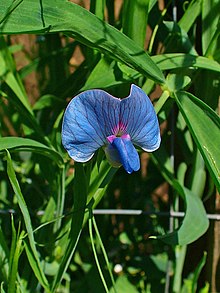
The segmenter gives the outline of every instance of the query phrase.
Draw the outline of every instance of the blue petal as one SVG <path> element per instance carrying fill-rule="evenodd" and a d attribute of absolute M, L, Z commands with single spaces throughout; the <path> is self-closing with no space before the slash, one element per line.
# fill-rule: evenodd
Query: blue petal
<path fill-rule="evenodd" d="M 89 160 L 97 149 L 105 144 L 106 144 L 106 138 L 112 134 L 112 130 L 118 125 L 120 106 L 120 100 L 101 90 L 90 90 L 80 94 L 71 100 L 65 112 L 63 120 L 62 131 L 62 141 L 63 145 L 73 159 L 79 162 L 85 162 Z"/>
<path fill-rule="evenodd" d="M 104 149 L 106 156 L 106 157 L 109 162 L 113 167 L 118 168 L 122 165 L 118 151 L 112 144 L 108 144 Z"/>
<path fill-rule="evenodd" d="M 136 86 L 132 84 L 130 95 L 126 98 L 121 101 L 120 121 L 126 126 L 127 133 L 131 136 L 132 142 L 146 151 L 150 152 L 155 150 L 159 147 L 161 139 L 160 136 L 160 131 L 157 116 L 155 112 L 154 108 L 150 100 L 143 90 Z"/>
<path fill-rule="evenodd" d="M 130 139 L 120 137 L 116 137 L 113 141 L 111 145 L 117 149 L 121 164 L 122 164 L 124 168 L 129 174 L 133 172 L 134 171 L 138 171 L 140 168 L 140 162 L 138 154 Z"/>

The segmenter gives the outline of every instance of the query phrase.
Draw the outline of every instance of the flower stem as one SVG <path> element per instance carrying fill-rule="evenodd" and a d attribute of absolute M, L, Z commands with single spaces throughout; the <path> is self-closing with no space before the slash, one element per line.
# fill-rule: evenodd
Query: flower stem
<path fill-rule="evenodd" d="M 92 220 L 94 228 L 98 238 L 102 252 L 107 266 L 112 283 L 115 293 L 117 293 L 115 285 L 114 277 L 113 276 L 110 265 L 106 251 L 104 246 L 100 235 L 99 232 L 95 219 L 94 215 L 92 219 Z"/>
<path fill-rule="evenodd" d="M 89 223 L 89 231 L 91 242 L 93 252 L 95 260 L 99 274 L 104 287 L 106 292 L 108 293 L 109 291 L 104 277 L 102 272 L 100 264 L 98 258 L 97 253 L 95 247 L 93 236 L 92 227 L 92 217 L 93 219 L 92 211 L 90 210 Z"/>

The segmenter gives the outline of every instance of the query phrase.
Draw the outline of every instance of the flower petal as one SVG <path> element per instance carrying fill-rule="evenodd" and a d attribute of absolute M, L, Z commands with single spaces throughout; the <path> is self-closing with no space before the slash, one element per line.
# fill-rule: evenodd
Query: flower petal
<path fill-rule="evenodd" d="M 154 151 L 159 147 L 161 139 L 160 136 L 160 131 L 157 116 L 155 112 L 154 108 L 150 100 L 143 90 L 133 84 L 131 87 L 130 95 L 126 98 L 121 101 L 120 122 L 126 126 L 127 133 L 131 136 L 132 142 L 146 151 Z"/>
<path fill-rule="evenodd" d="M 101 90 L 90 90 L 80 94 L 71 100 L 65 112 L 63 120 L 62 131 L 62 141 L 63 145 L 73 159 L 79 162 L 85 162 L 89 160 L 97 149 L 106 143 L 106 137 L 112 134 L 112 130 L 118 125 L 120 106 L 120 100 Z"/>
<path fill-rule="evenodd" d="M 109 144 L 105 146 L 104 149 L 106 156 L 106 157 L 108 161 L 113 167 L 118 168 L 122 165 L 118 151 L 112 144 Z"/>
<path fill-rule="evenodd" d="M 120 161 L 124 168 L 129 174 L 133 172 L 134 171 L 138 171 L 140 168 L 140 160 L 137 152 L 130 139 L 126 138 L 118 137 L 116 137 L 113 141 L 111 145 L 117 149 L 119 155 Z"/>

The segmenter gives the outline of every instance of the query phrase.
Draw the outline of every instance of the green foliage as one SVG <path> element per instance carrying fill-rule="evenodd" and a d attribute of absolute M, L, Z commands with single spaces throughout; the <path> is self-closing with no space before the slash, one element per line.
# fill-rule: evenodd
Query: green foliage
<path fill-rule="evenodd" d="M 0 2 L 0 157 L 0 226 L 0 274 L 1 292 L 102 292 L 164 292 L 168 285 L 170 292 L 208 292 L 210 279 L 203 280 L 203 287 L 198 285 L 201 270 L 206 264 L 207 253 L 201 248 L 199 260 L 187 275 L 187 259 L 188 245 L 201 237 L 207 230 L 209 225 L 203 201 L 220 190 L 220 167 L 219 160 L 220 122 L 218 112 L 220 58 L 219 41 L 219 1 L 208 0 L 183 2 L 177 0 L 178 22 L 173 21 L 172 1 L 164 1 L 165 7 L 160 11 L 157 1 L 147 0 L 124 1 L 122 7 L 116 5 L 118 1 L 90 1 L 90 11 L 67 0 L 9 0 Z M 142 170 L 129 176 L 123 170 L 110 167 L 101 149 L 92 160 L 85 164 L 72 162 L 62 147 L 60 134 L 63 113 L 70 98 L 83 90 L 101 88 L 120 98 L 127 96 L 131 83 L 138 84 L 153 100 L 161 127 L 162 141 L 160 149 L 147 157 L 141 153 Z M 145 215 L 124 217 L 120 216 L 96 216 L 96 222 L 92 212 L 96 208 L 140 209 L 151 213 L 168 211 L 171 200 L 177 211 L 185 211 L 183 221 L 175 221 L 171 230 L 167 218 Z M 28 82 L 34 82 L 34 91 Z M 24 38 L 29 35 L 29 42 Z"/>
<path fill-rule="evenodd" d="M 164 79 L 163 75 L 147 54 L 131 40 L 117 30 L 116 30 L 78 5 L 65 1 L 60 2 L 59 0 L 54 1 L 50 0 L 40 2 L 32 1 L 21 1 L 13 11 L 11 14 L 12 6 L 12 0 L 7 7 L 2 3 L 0 10 L 4 16 L 1 28 L 2 33 L 8 34 L 15 33 L 20 33 L 24 32 L 29 33 L 46 33 L 65 32 L 85 45 L 99 50 L 124 63 L 153 78 L 157 81 L 163 83 Z M 21 12 L 24 16 L 22 19 L 20 18 Z M 115 40 L 117 40 L 117 46 L 115 41 Z M 32 15 L 31 20 L 30 15 Z"/>
<path fill-rule="evenodd" d="M 192 95 L 188 93 L 184 92 L 180 92 L 175 95 L 178 105 L 183 116 L 201 153 L 204 159 L 212 177 L 215 182 L 217 188 L 220 192 L 220 182 L 219 180 L 220 176 L 220 172 L 219 151 L 218 144 L 220 137 L 220 131 L 219 133 L 220 123 L 219 118 L 215 111 L 214 111 L 204 103 Z M 210 129 L 212 130 L 210 134 Z"/>

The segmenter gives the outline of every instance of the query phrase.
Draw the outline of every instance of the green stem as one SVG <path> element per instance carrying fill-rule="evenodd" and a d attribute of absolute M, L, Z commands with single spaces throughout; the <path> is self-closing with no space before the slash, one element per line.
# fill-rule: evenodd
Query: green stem
<path fill-rule="evenodd" d="M 58 191 L 57 206 L 57 210 L 56 215 L 57 221 L 54 228 L 55 228 L 55 231 L 59 231 L 58 230 L 61 226 L 62 217 L 63 213 L 64 206 L 65 194 L 65 168 L 64 166 L 59 170 L 60 172 L 58 175 Z"/>
<path fill-rule="evenodd" d="M 88 221 L 89 221 L 89 231 L 91 242 L 93 252 L 95 260 L 100 277 L 106 292 L 108 293 L 109 291 L 105 280 L 102 272 L 100 264 L 98 258 L 96 251 L 93 237 L 92 226 L 92 220 L 93 214 L 92 216 L 92 212 L 90 209 L 89 213 L 90 213 Z"/>
<path fill-rule="evenodd" d="M 148 51 L 150 55 L 152 52 L 153 46 L 156 35 L 159 28 L 160 23 L 162 22 L 163 18 L 165 15 L 167 11 L 167 9 L 169 6 L 171 1 L 169 1 L 167 7 L 162 11 L 161 16 L 158 22 L 154 28 L 154 30 L 153 30 L 149 45 Z"/>
<path fill-rule="evenodd" d="M 111 269 L 107 254 L 101 238 L 100 235 L 95 219 L 94 215 L 92 218 L 94 228 L 98 238 L 102 251 L 109 273 L 112 283 L 115 293 L 117 293 L 116 287 L 113 275 Z"/>
<path fill-rule="evenodd" d="M 156 115 L 157 114 L 158 114 L 162 108 L 163 106 L 166 102 L 170 96 L 170 94 L 168 90 L 165 90 L 162 94 L 158 101 L 157 102 L 154 108 L 155 108 Z"/>

